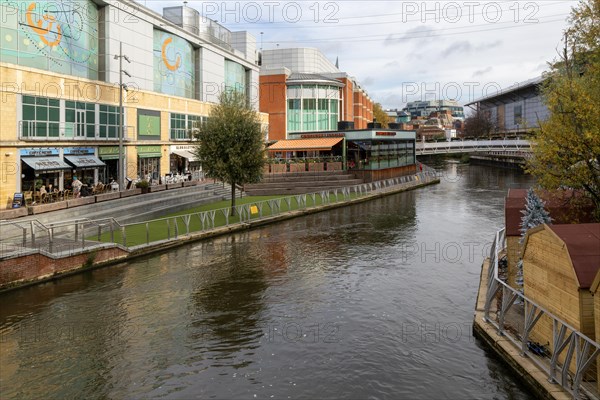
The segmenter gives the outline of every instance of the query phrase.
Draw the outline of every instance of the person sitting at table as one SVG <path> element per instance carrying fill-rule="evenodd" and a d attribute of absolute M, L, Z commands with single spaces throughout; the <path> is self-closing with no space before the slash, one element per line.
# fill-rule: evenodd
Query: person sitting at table
<path fill-rule="evenodd" d="M 83 183 L 79 180 L 78 180 L 77 176 L 74 176 L 73 179 L 72 185 L 74 197 L 79 198 L 81 193 L 80 192 L 83 185 Z"/>

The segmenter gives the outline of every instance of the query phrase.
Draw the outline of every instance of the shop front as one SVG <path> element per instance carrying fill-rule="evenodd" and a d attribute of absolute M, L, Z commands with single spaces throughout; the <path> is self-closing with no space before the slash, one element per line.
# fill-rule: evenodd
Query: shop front
<path fill-rule="evenodd" d="M 91 187 L 98 183 L 99 177 L 104 171 L 105 167 L 105 163 L 95 156 L 95 148 L 64 148 L 64 158 L 66 162 L 72 166 L 72 170 L 65 172 L 65 182 L 70 183 L 76 175 L 81 182 Z"/>
<path fill-rule="evenodd" d="M 118 180 L 119 148 L 118 146 L 106 146 L 98 148 L 98 158 L 107 166 L 103 169 L 99 170 L 99 180 L 106 184 L 107 183 Z M 123 156 L 125 159 L 125 150 Z"/>
<path fill-rule="evenodd" d="M 155 181 L 157 184 L 160 179 L 160 169 L 161 147 L 160 145 L 149 145 L 147 146 L 137 146 L 138 164 L 138 178 L 150 181 Z"/>
<path fill-rule="evenodd" d="M 290 140 L 280 141 L 268 148 L 271 157 L 281 157 L 286 158 L 302 156 L 309 156 L 318 150 L 318 157 L 336 156 L 338 154 L 342 154 L 344 169 L 351 171 L 358 177 L 367 182 L 393 178 L 414 173 L 416 169 L 416 162 L 415 145 L 416 135 L 414 131 L 400 131 L 385 129 L 367 129 L 363 130 L 352 130 L 337 132 L 318 132 L 290 134 Z"/>
<path fill-rule="evenodd" d="M 201 171 L 201 164 L 195 154 L 197 146 L 195 145 L 170 145 L 170 172 L 173 174 L 178 174 L 180 175 L 193 173 Z"/>
<path fill-rule="evenodd" d="M 67 164 L 60 156 L 60 150 L 57 148 L 31 148 L 20 150 L 21 168 L 21 192 L 33 192 L 38 191 L 43 185 L 48 192 L 54 189 L 63 190 L 64 186 L 64 176 L 66 172 L 70 171 L 72 167 Z"/>

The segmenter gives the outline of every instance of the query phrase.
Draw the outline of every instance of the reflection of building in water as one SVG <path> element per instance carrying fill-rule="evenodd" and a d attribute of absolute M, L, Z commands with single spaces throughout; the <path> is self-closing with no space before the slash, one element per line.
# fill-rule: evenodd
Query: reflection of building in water
<path fill-rule="evenodd" d="M 161 16 L 138 2 L 127 0 L 109 0 L 100 2 L 89 0 L 0 1 L 0 77 L 9 84 L 0 86 L 2 101 L 2 162 L 11 170 L 4 170 L 4 180 L 0 186 L 0 199 L 12 198 L 13 193 L 32 190 L 43 184 L 66 190 L 74 174 L 87 181 L 107 183 L 119 175 L 120 93 L 117 83 L 123 77 L 123 115 L 124 163 L 128 178 L 142 176 L 161 177 L 170 172 L 194 171 L 200 168 L 192 153 L 175 147 L 193 145 L 193 135 L 205 121 L 222 90 L 244 91 L 253 102 L 257 100 L 258 73 L 255 38 L 246 32 L 231 32 L 186 5 L 166 8 Z M 124 59 L 119 59 L 121 41 Z M 126 73 L 120 74 L 120 60 Z"/>

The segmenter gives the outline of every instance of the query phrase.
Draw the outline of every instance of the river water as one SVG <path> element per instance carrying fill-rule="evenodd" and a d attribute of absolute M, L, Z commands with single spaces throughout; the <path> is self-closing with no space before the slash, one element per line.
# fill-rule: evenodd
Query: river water
<path fill-rule="evenodd" d="M 526 187 L 530 180 L 519 172 L 448 162 L 437 166 L 442 176 L 441 184 L 357 205 L 275 224 L 259 229 L 186 246 L 161 254 L 0 295 L 0 391 L 2 399 L 130 399 L 153 398 L 180 399 L 339 399 L 438 399 L 533 399 L 521 382 L 470 334 L 482 260 L 497 229 L 503 225 L 503 199 L 509 187 Z"/>

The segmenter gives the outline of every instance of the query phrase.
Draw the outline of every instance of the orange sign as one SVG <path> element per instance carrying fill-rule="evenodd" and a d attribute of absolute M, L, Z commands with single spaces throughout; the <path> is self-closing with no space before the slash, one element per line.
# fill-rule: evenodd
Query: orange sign
<path fill-rule="evenodd" d="M 162 49 L 162 58 L 163 62 L 168 69 L 172 71 L 176 71 L 180 66 L 181 62 L 181 58 L 178 54 L 175 64 L 171 64 L 167 58 L 166 52 L 167 46 L 171 43 L 173 39 L 170 37 L 163 42 Z"/>
<path fill-rule="evenodd" d="M 55 47 L 60 43 L 62 39 L 62 34 L 61 27 L 57 22 L 56 27 L 56 33 L 52 29 L 57 19 L 53 16 L 48 14 L 44 14 L 41 19 L 39 19 L 34 24 L 33 15 L 36 7 L 36 3 L 32 2 L 29 6 L 26 15 L 28 24 L 32 29 L 40 38 L 44 43 L 50 47 Z M 55 40 L 50 42 L 47 37 L 47 36 L 51 34 L 55 34 L 56 36 Z M 47 27 L 43 27 L 46 21 L 48 23 Z"/>

